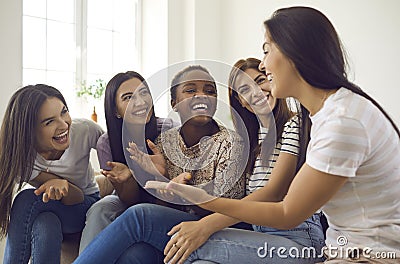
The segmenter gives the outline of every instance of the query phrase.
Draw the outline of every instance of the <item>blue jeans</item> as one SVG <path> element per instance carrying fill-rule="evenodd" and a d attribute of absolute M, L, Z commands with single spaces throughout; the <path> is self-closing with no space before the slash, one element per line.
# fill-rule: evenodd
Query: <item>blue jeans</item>
<path fill-rule="evenodd" d="M 272 263 L 276 264 L 297 263 L 315 263 L 323 260 L 321 251 L 325 243 L 319 214 L 315 214 L 294 229 L 286 230 L 282 230 L 261 226 L 253 226 L 254 231 L 251 231 L 229 228 L 217 232 L 210 237 L 208 241 L 190 255 L 186 263 L 191 263 L 199 259 L 213 263 Z"/>
<path fill-rule="evenodd" d="M 119 216 L 123 212 L 128 208 L 119 198 L 117 195 L 112 194 L 104 197 L 90 207 L 86 214 L 86 223 L 84 228 L 82 232 L 79 249 L 79 253 L 83 252 L 86 247 L 99 233 Z"/>
<path fill-rule="evenodd" d="M 27 263 L 32 256 L 31 263 L 60 263 L 61 245 L 63 237 L 63 233 L 74 233 L 79 232 L 83 229 L 85 222 L 85 215 L 89 207 L 99 199 L 99 192 L 89 195 L 85 195 L 82 203 L 68 206 L 63 204 L 59 201 L 50 200 L 47 204 L 42 202 L 42 195 L 37 196 L 33 193 L 34 189 L 27 189 L 18 193 L 13 203 L 10 216 L 10 221 L 3 263 L 5 264 L 16 263 Z"/>
<path fill-rule="evenodd" d="M 129 208 L 95 238 L 75 261 L 74 264 L 86 263 L 162 263 L 164 247 L 171 238 L 166 234 L 174 226 L 184 221 L 190 221 L 199 220 L 198 216 L 193 215 L 170 208 L 152 204 L 138 204 Z M 281 247 L 301 249 L 305 247 L 313 247 L 319 253 L 324 244 L 323 234 L 318 215 L 314 215 L 295 229 L 286 231 L 260 227 L 260 232 L 228 228 L 218 232 L 211 236 L 209 241 L 202 246 L 189 257 L 188 262 L 194 262 L 201 259 L 206 263 L 266 263 L 266 259 L 270 259 L 274 263 L 279 263 L 275 255 L 263 257 L 263 248 L 267 242 L 270 247 Z M 316 259 L 296 259 L 295 263 L 314 263 Z M 282 259 L 281 263 L 290 263 L 290 259 Z M 273 232 L 277 232 L 273 235 L 264 232 Z M 262 254 L 259 258 L 258 251 Z"/>
<path fill-rule="evenodd" d="M 98 235 L 85 249 L 78 257 L 74 263 L 82 263 L 86 264 L 93 263 L 99 264 L 102 263 L 106 264 L 117 263 L 147 263 L 152 264 L 159 263 L 163 263 L 163 251 L 165 246 L 170 239 L 167 233 L 172 227 L 184 221 L 190 221 L 199 220 L 198 216 L 164 206 L 143 203 L 132 206 L 119 216 Z"/>

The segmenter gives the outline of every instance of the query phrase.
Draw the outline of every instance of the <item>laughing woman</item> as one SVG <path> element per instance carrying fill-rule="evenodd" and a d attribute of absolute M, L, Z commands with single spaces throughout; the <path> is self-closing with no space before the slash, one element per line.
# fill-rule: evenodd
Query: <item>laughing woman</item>
<path fill-rule="evenodd" d="M 89 162 L 90 150 L 96 147 L 96 143 L 103 131 L 98 125 L 91 121 L 82 119 L 71 120 L 65 100 L 61 93 L 56 89 L 50 86 L 39 84 L 24 87 L 18 90 L 12 97 L 8 105 L 1 129 L 0 142 L 0 210 L 1 236 L 7 235 L 4 263 L 27 263 L 31 258 L 31 263 L 60 263 L 62 234 L 81 232 L 84 226 L 86 212 L 91 205 L 99 199 L 99 191 L 94 178 L 94 171 Z M 25 183 L 30 183 L 36 189 L 26 189 L 18 193 L 12 203 L 15 186 L 20 190 Z"/>

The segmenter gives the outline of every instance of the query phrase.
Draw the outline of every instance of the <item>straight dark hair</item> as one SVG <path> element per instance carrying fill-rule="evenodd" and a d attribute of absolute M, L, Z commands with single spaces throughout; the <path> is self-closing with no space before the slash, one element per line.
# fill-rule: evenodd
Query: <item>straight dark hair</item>
<path fill-rule="evenodd" d="M 134 71 L 129 71 L 116 74 L 108 83 L 106 87 L 104 106 L 105 111 L 106 123 L 112 155 L 113 161 L 122 163 L 127 164 L 124 154 L 124 149 L 125 149 L 122 145 L 122 133 L 123 119 L 117 117 L 116 96 L 117 91 L 122 83 L 131 79 L 136 78 L 138 79 L 150 90 L 148 85 L 144 78 L 138 73 Z M 150 139 L 153 142 L 159 134 L 157 127 L 157 119 L 154 112 L 154 105 L 152 108 L 152 113 L 149 122 L 145 126 L 145 135 L 146 139 Z M 147 147 L 148 153 L 152 154 L 151 150 Z"/>
<path fill-rule="evenodd" d="M 240 59 L 235 63 L 230 73 L 228 85 L 229 87 L 229 101 L 230 101 L 232 117 L 235 128 L 238 129 L 240 121 L 236 118 L 240 118 L 243 122 L 246 128 L 249 139 L 250 146 L 249 153 L 249 158 L 245 172 L 251 174 L 254 168 L 254 164 L 257 157 L 260 152 L 260 147 L 258 143 L 258 133 L 260 128 L 260 124 L 256 115 L 245 108 L 241 105 L 235 84 L 238 75 L 248 69 L 254 69 L 263 74 L 259 69 L 260 60 L 255 58 Z M 289 108 L 285 99 L 276 99 L 276 104 L 272 111 L 274 117 L 276 129 L 276 137 L 275 141 L 277 142 L 281 137 L 286 123 L 294 114 Z M 264 157 L 262 158 L 268 160 L 270 157 Z"/>
<path fill-rule="evenodd" d="M 391 118 L 377 102 L 359 87 L 348 80 L 346 72 L 347 65 L 346 54 L 342 44 L 336 31 L 331 23 L 326 16 L 319 11 L 309 7 L 291 7 L 289 8 L 283 8 L 275 11 L 271 18 L 264 22 L 267 33 L 271 39 L 278 47 L 281 52 L 293 62 L 303 79 L 311 85 L 319 88 L 329 90 L 344 87 L 359 95 L 364 97 L 373 103 L 384 115 L 390 122 L 400 138 L 400 133 L 399 129 Z M 303 126 L 309 126 L 308 121 L 303 119 L 304 115 L 308 115 L 308 111 L 302 106 L 302 120 Z"/>
<path fill-rule="evenodd" d="M 57 97 L 67 107 L 66 101 L 60 91 L 53 87 L 43 84 L 36 84 L 23 87 L 16 91 L 11 98 L 6 109 L 0 132 L 0 238 L 4 237 L 7 233 L 13 194 L 16 183 L 18 183 L 17 191 L 21 189 L 24 183 L 28 182 L 32 173 L 35 160 L 37 154 L 36 147 L 36 132 L 38 124 L 38 112 L 45 101 L 50 98 Z"/>

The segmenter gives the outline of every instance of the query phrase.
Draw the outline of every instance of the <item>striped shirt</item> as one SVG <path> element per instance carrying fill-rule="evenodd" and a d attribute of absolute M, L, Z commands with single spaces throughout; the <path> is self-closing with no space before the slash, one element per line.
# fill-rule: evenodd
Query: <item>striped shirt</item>
<path fill-rule="evenodd" d="M 321 110 L 311 117 L 312 124 L 311 133 L 311 139 L 307 150 L 306 163 L 313 168 L 320 171 L 335 175 L 347 177 L 348 179 L 344 185 L 327 203 L 322 209 L 327 216 L 329 225 L 327 233 L 327 245 L 338 246 L 337 241 L 343 235 L 347 240 L 346 247 L 357 247 L 361 248 L 370 247 L 373 251 L 384 250 L 394 251 L 400 253 L 400 140 L 392 125 L 379 109 L 368 100 L 342 87 L 334 94 L 327 98 Z"/>
<path fill-rule="evenodd" d="M 272 171 L 278 158 L 280 152 L 284 152 L 295 155 L 297 156 L 299 151 L 299 117 L 296 115 L 291 118 L 285 125 L 282 135 L 280 139 L 276 144 L 274 150 L 269 159 L 269 166 L 263 165 L 261 159 L 260 155 L 257 156 L 254 166 L 253 173 L 247 178 L 246 191 L 246 195 L 247 195 L 264 186 L 265 186 L 269 179 Z M 268 129 L 261 127 L 258 136 L 258 141 L 260 145 L 268 132 Z"/>

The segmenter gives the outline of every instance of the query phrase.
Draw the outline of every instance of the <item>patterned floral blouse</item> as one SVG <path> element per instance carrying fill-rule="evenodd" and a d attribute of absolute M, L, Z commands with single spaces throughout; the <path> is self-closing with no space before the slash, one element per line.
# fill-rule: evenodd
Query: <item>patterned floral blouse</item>
<path fill-rule="evenodd" d="M 243 171 L 243 145 L 243 141 L 236 132 L 229 130 L 218 124 L 220 131 L 209 137 L 202 138 L 199 143 L 188 148 L 180 134 L 180 127 L 175 127 L 164 132 L 154 141 L 166 160 L 166 165 L 169 179 L 173 179 L 183 172 L 191 172 L 192 178 L 188 184 L 199 186 L 204 189 L 210 194 L 215 196 L 239 199 L 243 197 L 245 193 L 245 179 Z"/>

